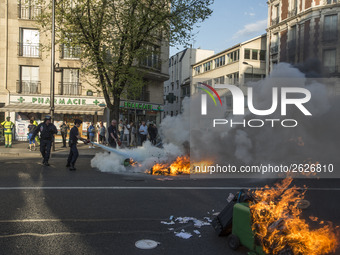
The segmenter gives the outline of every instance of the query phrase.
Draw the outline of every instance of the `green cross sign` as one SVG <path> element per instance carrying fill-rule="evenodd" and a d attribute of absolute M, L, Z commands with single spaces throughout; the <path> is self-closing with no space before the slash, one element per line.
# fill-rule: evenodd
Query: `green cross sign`
<path fill-rule="evenodd" d="M 98 103 L 101 103 L 96 99 L 96 100 L 92 102 L 96 105 L 98 105 Z"/>
<path fill-rule="evenodd" d="M 25 99 L 21 97 L 18 99 L 17 99 L 20 103 L 24 103 L 22 102 L 25 101 Z"/>

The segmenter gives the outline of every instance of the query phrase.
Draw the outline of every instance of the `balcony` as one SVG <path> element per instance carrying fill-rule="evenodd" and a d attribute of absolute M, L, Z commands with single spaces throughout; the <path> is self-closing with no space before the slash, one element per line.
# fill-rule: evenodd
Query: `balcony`
<path fill-rule="evenodd" d="M 81 95 L 82 93 L 82 88 L 81 83 L 77 82 L 59 82 L 58 90 L 58 94 L 61 95 Z"/>
<path fill-rule="evenodd" d="M 81 48 L 78 46 L 79 47 L 72 46 L 68 46 L 63 44 L 63 45 L 60 46 L 60 54 L 61 52 L 60 58 L 63 59 L 80 59 L 81 52 Z"/>
<path fill-rule="evenodd" d="M 40 81 L 22 80 L 18 80 L 16 85 L 16 91 L 17 93 L 26 94 L 40 94 L 41 92 L 41 83 Z"/>
<path fill-rule="evenodd" d="M 278 52 L 279 47 L 276 43 L 275 45 L 271 46 L 270 51 L 271 54 L 277 54 Z"/>
<path fill-rule="evenodd" d="M 35 20 L 37 16 L 38 16 L 41 14 L 41 10 L 42 10 L 41 6 L 27 5 L 18 4 L 18 18 L 21 19 Z"/>
<path fill-rule="evenodd" d="M 20 42 L 19 44 L 18 42 L 18 55 L 24 57 L 28 57 L 39 58 L 40 56 L 40 44 L 29 44 Z"/>
<path fill-rule="evenodd" d="M 279 22 L 279 17 L 272 19 L 271 24 L 273 26 L 277 25 Z"/>
<path fill-rule="evenodd" d="M 289 18 L 293 17 L 297 15 L 297 8 L 295 8 L 291 10 L 288 12 L 288 18 Z"/>

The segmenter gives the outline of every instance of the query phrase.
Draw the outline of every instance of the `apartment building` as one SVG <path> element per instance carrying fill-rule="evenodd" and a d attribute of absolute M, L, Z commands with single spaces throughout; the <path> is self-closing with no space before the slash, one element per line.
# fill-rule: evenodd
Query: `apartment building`
<path fill-rule="evenodd" d="M 0 116 L 0 121 L 9 115 L 16 126 L 16 139 L 25 140 L 27 136 L 27 127 L 30 118 L 34 117 L 39 123 L 50 111 L 50 100 L 51 52 L 43 49 L 50 43 L 50 34 L 42 34 L 34 20 L 41 12 L 42 8 L 35 1 L 13 0 L 0 0 Z M 55 81 L 55 123 L 57 127 L 64 121 L 72 123 L 75 118 L 83 119 L 82 134 L 86 135 L 88 122 L 108 121 L 108 111 L 105 106 L 105 101 L 94 80 L 80 72 L 81 63 L 79 47 L 69 47 L 65 45 L 56 45 L 56 66 Z M 159 49 L 161 53 L 155 56 L 151 56 L 141 63 L 143 69 L 147 70 L 144 79 L 146 85 L 141 94 L 139 100 L 121 100 L 122 118 L 135 121 L 148 120 L 160 123 L 163 107 L 163 82 L 168 79 L 168 65 L 169 47 L 161 45 Z"/>
<path fill-rule="evenodd" d="M 227 84 L 239 86 L 243 91 L 247 82 L 256 81 L 265 77 L 266 73 L 266 45 L 267 41 L 266 34 L 265 34 L 234 46 L 194 64 L 192 67 L 193 77 L 191 90 L 192 94 L 197 93 L 197 86 L 200 81 L 213 87 L 216 84 Z M 226 103 L 222 104 L 227 106 L 227 110 L 230 110 L 232 105 L 231 96 L 228 94 L 222 98 Z"/>
<path fill-rule="evenodd" d="M 164 82 L 164 117 L 168 115 L 172 116 L 176 116 L 182 112 L 182 100 L 186 97 L 190 97 L 190 87 L 192 76 L 191 66 L 196 63 L 214 54 L 214 51 L 210 50 L 188 48 L 174 55 L 169 58 L 169 71 L 170 79 Z"/>
<path fill-rule="evenodd" d="M 286 62 L 306 67 L 307 71 L 312 71 L 322 76 L 340 76 L 340 45 L 339 41 L 340 33 L 340 20 L 339 16 L 340 10 L 340 0 L 268 0 L 268 27 L 267 31 L 268 49 L 268 59 L 267 72 L 268 74 L 274 65 L 280 62 Z"/>

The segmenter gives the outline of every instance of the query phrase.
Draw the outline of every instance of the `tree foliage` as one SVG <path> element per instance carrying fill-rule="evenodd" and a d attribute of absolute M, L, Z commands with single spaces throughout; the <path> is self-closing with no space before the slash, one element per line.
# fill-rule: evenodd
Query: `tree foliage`
<path fill-rule="evenodd" d="M 194 26 L 203 21 L 211 15 L 212 11 L 209 7 L 215 0 L 56 0 L 56 42 L 64 44 L 70 47 L 81 47 L 82 68 L 86 73 L 91 74 L 98 80 L 97 86 L 102 90 L 107 105 L 115 117 L 118 118 L 120 99 L 123 94 L 138 94 L 143 84 L 142 78 L 146 70 L 139 66 L 146 59 L 152 57 L 153 63 L 159 61 L 160 45 L 185 45 L 192 39 Z M 40 0 L 45 8 L 37 20 L 43 30 L 50 31 L 51 27 L 51 2 L 47 0 Z"/>

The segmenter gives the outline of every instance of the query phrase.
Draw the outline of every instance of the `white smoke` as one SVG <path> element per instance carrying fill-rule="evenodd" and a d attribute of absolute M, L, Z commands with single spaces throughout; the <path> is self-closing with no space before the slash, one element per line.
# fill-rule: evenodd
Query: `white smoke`
<path fill-rule="evenodd" d="M 244 117 L 230 115 L 226 116 L 225 108 L 215 106 L 212 101 L 208 99 L 208 107 L 209 117 L 202 116 L 200 112 L 201 105 L 200 96 L 183 99 L 183 114 L 163 119 L 159 129 L 163 144 L 163 149 L 153 146 L 148 142 L 136 149 L 122 150 L 138 161 L 141 167 L 125 168 L 122 164 L 123 158 L 114 154 L 102 153 L 97 155 L 91 162 L 92 167 L 96 167 L 102 171 L 109 172 L 126 172 L 133 171 L 144 172 L 152 167 L 156 163 L 169 162 L 182 155 L 190 153 L 191 160 L 195 161 L 212 159 L 217 163 L 243 162 L 247 164 L 254 162 L 273 162 L 285 159 L 292 160 L 298 156 L 303 158 L 312 157 L 319 158 L 326 150 L 330 158 L 334 157 L 334 153 L 339 150 L 339 136 L 335 136 L 340 127 L 339 112 L 339 99 L 332 103 L 328 87 L 318 80 L 309 80 L 297 69 L 288 64 L 281 63 L 277 65 L 268 78 L 247 85 L 253 87 L 253 100 L 255 109 L 269 109 L 272 104 L 272 88 L 291 87 L 304 87 L 310 91 L 312 99 L 305 106 L 314 116 L 305 116 L 294 106 L 287 108 L 287 116 L 281 116 L 280 105 L 278 105 L 277 111 L 270 116 L 271 119 L 295 119 L 299 122 L 296 128 L 284 128 L 280 126 L 271 127 L 269 123 L 261 128 L 252 128 L 240 126 L 232 127 L 223 124 L 213 129 L 210 121 L 214 118 L 222 118 L 233 119 L 238 122 L 253 118 L 265 120 L 267 116 L 260 118 L 249 113 Z M 299 136 L 306 143 L 304 148 L 298 147 L 296 141 Z M 190 143 L 190 151 L 187 149 Z"/>

